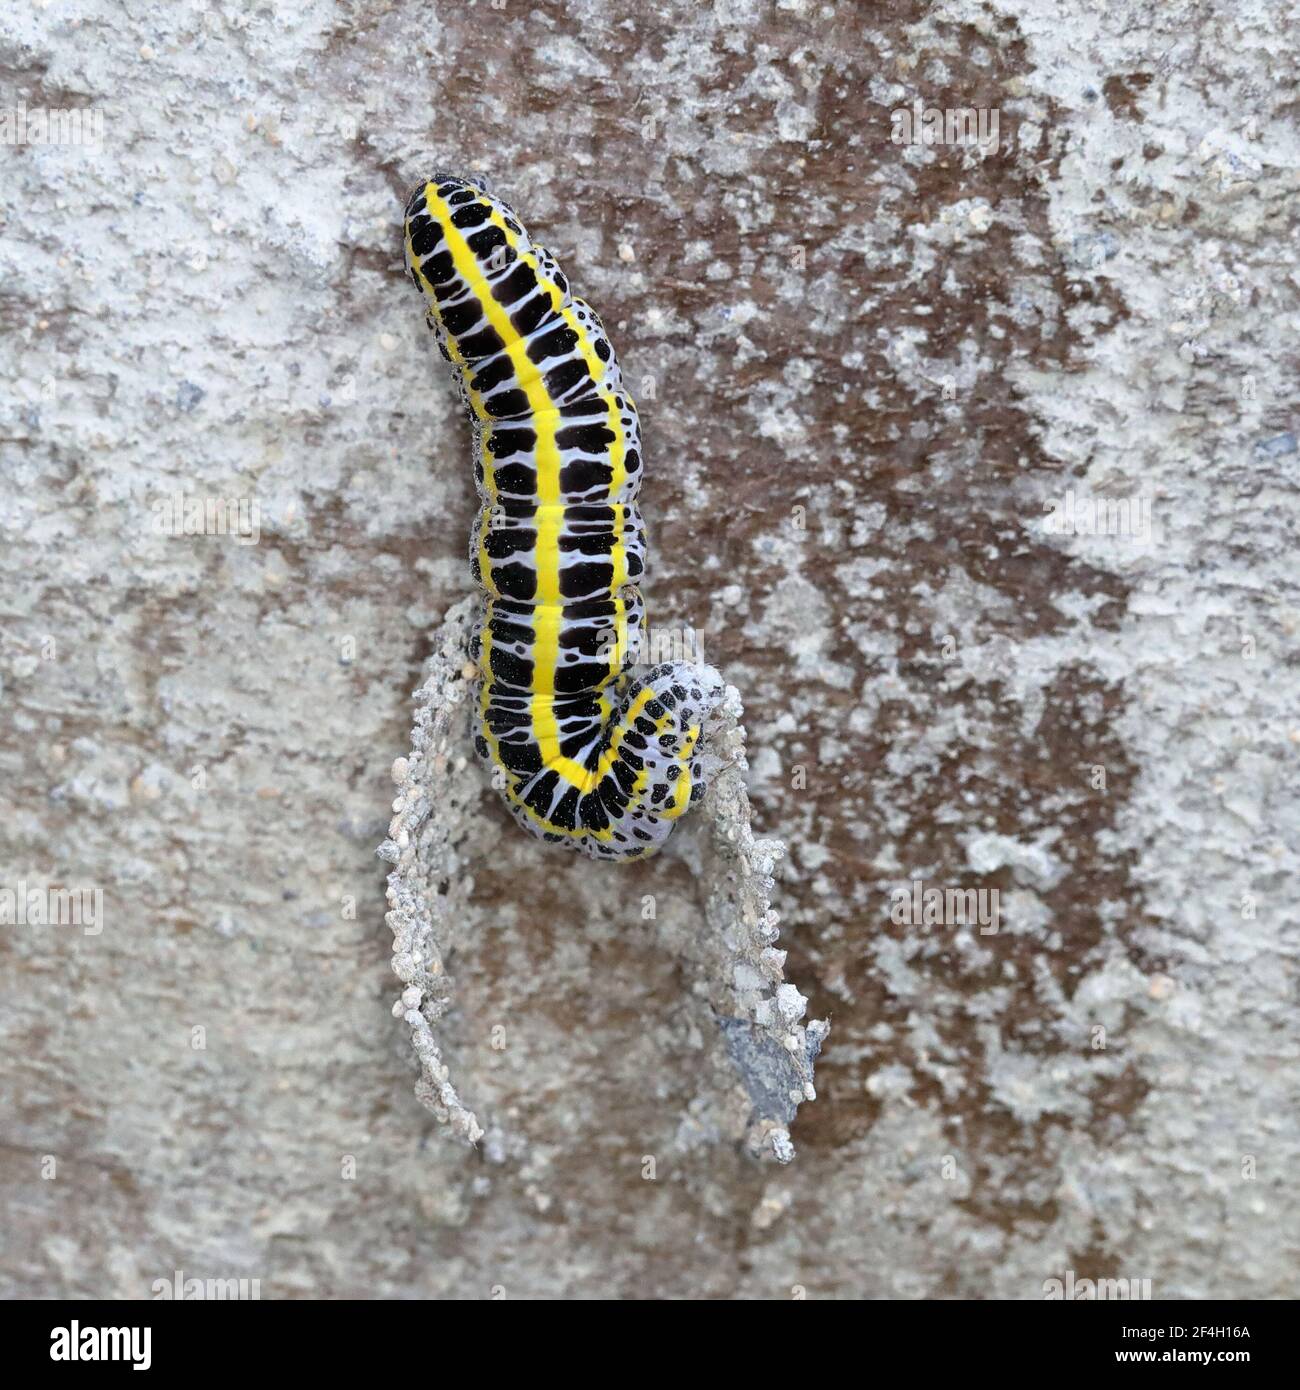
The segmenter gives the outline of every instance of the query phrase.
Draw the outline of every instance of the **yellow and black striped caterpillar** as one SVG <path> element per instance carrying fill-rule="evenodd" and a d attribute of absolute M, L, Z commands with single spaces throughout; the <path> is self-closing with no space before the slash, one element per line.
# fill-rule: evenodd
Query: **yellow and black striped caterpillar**
<path fill-rule="evenodd" d="M 483 681 L 476 749 L 492 768 L 513 816 L 531 833 L 605 859 L 636 858 L 656 851 L 703 784 L 696 748 L 703 718 L 721 696 L 722 681 L 710 667 L 680 663 L 656 666 L 637 679 L 630 670 L 645 627 L 645 607 L 635 582 L 643 572 L 646 546 L 637 504 L 643 463 L 637 413 L 604 330 L 593 309 L 573 294 L 554 257 L 529 237 L 509 207 L 473 178 L 437 174 L 414 191 L 405 210 L 405 256 L 411 278 L 428 300 L 428 318 L 472 421 L 475 478 L 483 503 L 470 538 L 473 575 L 487 595 L 476 656 Z"/>

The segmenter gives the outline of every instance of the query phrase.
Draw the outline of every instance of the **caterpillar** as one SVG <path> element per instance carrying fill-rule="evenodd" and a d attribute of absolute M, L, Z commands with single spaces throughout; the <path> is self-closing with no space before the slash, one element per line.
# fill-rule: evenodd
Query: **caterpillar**
<path fill-rule="evenodd" d="M 643 471 L 638 415 L 600 318 L 572 289 L 552 254 L 532 240 L 511 208 L 476 178 L 436 173 L 412 192 L 405 210 L 405 261 L 410 277 L 427 300 L 427 318 L 472 423 L 475 482 L 482 502 L 469 539 L 472 575 L 486 595 L 473 655 L 482 679 L 475 746 L 516 821 L 532 834 L 603 860 L 627 860 L 655 853 L 705 785 L 698 744 L 703 719 L 722 697 L 722 679 L 708 666 L 679 662 L 656 665 L 638 679 L 631 669 L 645 631 L 646 609 L 638 585 L 646 560 L 645 528 L 637 503 Z"/>

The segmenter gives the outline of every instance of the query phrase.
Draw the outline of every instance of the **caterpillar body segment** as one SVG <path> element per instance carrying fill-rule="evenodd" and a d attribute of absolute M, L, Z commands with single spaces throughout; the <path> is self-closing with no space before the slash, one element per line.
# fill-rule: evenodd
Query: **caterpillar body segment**
<path fill-rule="evenodd" d="M 487 595 L 475 655 L 482 677 L 477 745 L 516 820 L 533 834 L 607 860 L 641 857 L 658 850 L 685 809 L 703 790 L 697 747 L 703 720 L 722 695 L 722 681 L 708 666 L 672 662 L 635 675 L 632 666 L 646 618 L 638 583 L 647 562 L 644 526 L 637 502 L 643 468 L 638 416 L 604 327 L 591 307 L 574 295 L 554 256 L 532 240 L 510 208 L 473 179 L 439 174 L 415 188 L 406 208 L 405 250 L 408 272 L 427 300 L 428 317 L 472 423 L 474 478 L 483 502 L 469 538 L 472 575 Z"/>

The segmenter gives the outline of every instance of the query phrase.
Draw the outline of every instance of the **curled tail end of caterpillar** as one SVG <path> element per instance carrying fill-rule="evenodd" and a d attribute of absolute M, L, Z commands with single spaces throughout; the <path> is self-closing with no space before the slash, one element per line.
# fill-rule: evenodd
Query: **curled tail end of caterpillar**
<path fill-rule="evenodd" d="M 705 665 L 674 663 L 657 666 L 627 685 L 588 761 L 592 776 L 586 788 L 572 787 L 557 769 L 544 767 L 506 798 L 516 821 L 532 834 L 599 859 L 618 860 L 650 856 L 660 849 L 684 811 L 703 797 L 707 784 L 699 746 L 704 722 L 723 697 L 724 683 L 714 668 Z"/>
<path fill-rule="evenodd" d="M 703 797 L 707 784 L 700 756 L 700 740 L 705 720 L 722 699 L 724 684 L 718 672 L 706 664 L 668 663 L 653 668 L 642 678 L 633 680 L 626 691 L 611 733 L 611 742 L 617 739 L 621 760 L 639 759 L 641 766 L 625 815 L 624 828 L 630 828 L 633 840 L 643 840 L 649 852 L 658 849 L 684 811 Z"/>

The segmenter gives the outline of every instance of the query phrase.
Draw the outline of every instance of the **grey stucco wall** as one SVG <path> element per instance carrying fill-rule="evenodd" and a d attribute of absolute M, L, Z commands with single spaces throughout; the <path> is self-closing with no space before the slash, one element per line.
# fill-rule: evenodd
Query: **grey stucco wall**
<path fill-rule="evenodd" d="M 171 1275 L 259 1278 L 264 1296 L 1038 1297 L 1053 1276 L 1150 1278 L 1157 1296 L 1297 1296 L 1297 697 L 1294 25 L 1272 4 L 749 3 L 132 4 L 76 0 L 0 16 L 1 106 L 100 111 L 100 145 L 0 145 L 2 645 L 0 885 L 101 889 L 103 930 L 3 925 L 2 1293 L 140 1296 Z M 542 851 L 484 793 L 443 1044 L 488 1133 L 475 1151 L 455 1145 L 417 1105 L 388 957 L 380 842 L 431 632 L 469 586 L 464 538 L 474 506 L 466 431 L 399 260 L 400 194 L 433 164 L 486 171 L 606 319 L 646 426 L 651 608 L 662 623 L 693 623 L 746 704 L 757 828 L 791 844 L 776 893 L 789 976 L 833 1029 L 786 1168 L 744 1154 L 734 1076 L 701 1008 L 685 947 L 700 909 L 689 829 L 662 860 L 615 870 Z M 913 882 L 999 892 L 998 933 L 893 922 L 890 890 Z M 922 105 L 997 112 L 997 149 L 896 144 L 890 113 Z M 258 542 L 157 533 L 158 503 L 177 494 L 257 503 Z M 1044 517 L 1067 498 L 1127 497 L 1151 535 L 1052 535 Z"/>

